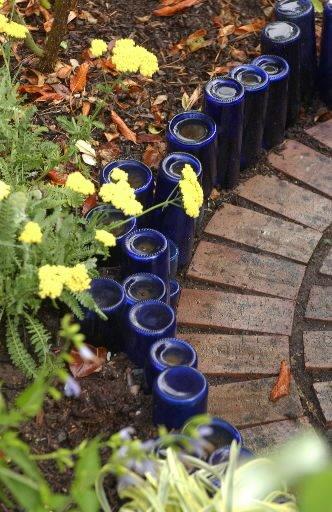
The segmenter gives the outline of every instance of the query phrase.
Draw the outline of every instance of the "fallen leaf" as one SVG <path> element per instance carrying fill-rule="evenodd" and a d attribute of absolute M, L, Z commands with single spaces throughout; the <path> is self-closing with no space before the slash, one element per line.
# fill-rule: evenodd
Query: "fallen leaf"
<path fill-rule="evenodd" d="M 107 349 L 104 347 L 96 347 L 86 344 L 87 348 L 88 347 L 96 357 L 92 360 L 87 361 L 86 359 L 83 360 L 78 350 L 76 349 L 71 350 L 70 354 L 72 361 L 69 365 L 70 370 L 74 378 L 82 378 L 94 373 L 101 371 L 103 365 L 106 361 L 107 353 Z"/>
<path fill-rule="evenodd" d="M 118 138 L 119 138 L 119 133 L 114 133 L 104 132 L 104 135 L 108 142 L 110 142 Z"/>
<path fill-rule="evenodd" d="M 319 109 L 314 119 L 314 121 L 319 123 L 322 122 L 330 120 L 332 117 L 332 111 L 327 109 L 324 107 L 320 109 Z"/>
<path fill-rule="evenodd" d="M 84 162 L 88 165 L 92 166 L 96 165 L 97 162 L 95 156 L 96 158 L 96 153 L 93 147 L 87 142 L 82 140 L 78 140 L 75 145 L 75 146 L 81 153 L 82 158 Z"/>
<path fill-rule="evenodd" d="M 278 377 L 270 394 L 270 401 L 276 401 L 281 398 L 289 395 L 290 390 L 291 378 L 291 371 L 286 361 L 284 359 L 281 363 L 279 376 Z"/>
<path fill-rule="evenodd" d="M 112 120 L 117 127 L 119 131 L 126 139 L 131 141 L 136 144 L 137 144 L 137 137 L 135 133 L 130 129 L 122 119 L 115 111 L 111 111 L 111 116 Z"/>
<path fill-rule="evenodd" d="M 149 144 L 146 149 L 143 155 L 143 161 L 148 167 L 153 168 L 158 168 L 160 163 L 164 156 L 166 149 L 166 144 L 163 142 L 159 142 L 155 144 Z"/>
<path fill-rule="evenodd" d="M 87 62 L 85 62 L 79 66 L 76 70 L 74 75 L 71 77 L 70 82 L 70 88 L 71 92 L 82 92 L 84 89 L 86 85 L 87 80 L 87 76 L 89 69 L 90 64 Z"/>
<path fill-rule="evenodd" d="M 220 192 L 215 188 L 213 188 L 210 195 L 210 199 L 213 201 L 215 201 L 220 198 Z"/>
<path fill-rule="evenodd" d="M 137 20 L 141 22 L 141 23 L 145 23 L 149 21 L 151 17 L 151 15 L 147 15 L 142 17 L 136 16 L 135 16 Z"/>
<path fill-rule="evenodd" d="M 260 31 L 266 24 L 266 21 L 263 19 L 258 19 L 254 20 L 248 24 L 240 26 L 241 27 L 236 27 L 235 32 L 236 36 L 237 35 L 247 34 Z"/>
<path fill-rule="evenodd" d="M 89 115 L 91 108 L 91 103 L 88 101 L 83 101 L 82 108 L 82 115 L 87 116 Z"/>
<path fill-rule="evenodd" d="M 82 208 L 82 215 L 85 216 L 88 212 L 89 211 L 97 205 L 97 194 L 93 194 L 93 195 L 87 197 L 84 201 Z"/>
<path fill-rule="evenodd" d="M 111 161 L 119 158 L 121 154 L 121 150 L 117 143 L 113 141 L 106 143 L 99 147 L 98 152 L 99 157 L 105 165 Z"/>
<path fill-rule="evenodd" d="M 155 106 L 160 105 L 166 101 L 167 101 L 168 97 L 167 95 L 158 95 L 154 101 L 153 101 L 152 105 Z"/>
<path fill-rule="evenodd" d="M 235 25 L 233 24 L 229 24 L 231 25 L 227 25 L 220 28 L 218 32 L 218 37 L 221 37 L 231 35 L 233 34 L 235 30 Z"/>
<path fill-rule="evenodd" d="M 155 143 L 160 142 L 164 139 L 159 135 L 157 134 L 153 134 L 141 133 L 137 135 L 137 142 L 140 143 Z"/>
<path fill-rule="evenodd" d="M 89 22 L 91 24 L 97 24 L 98 22 L 99 21 L 88 12 L 89 11 L 82 10 L 78 16 L 78 18 Z"/>
<path fill-rule="evenodd" d="M 59 79 L 63 79 L 68 78 L 68 77 L 72 71 L 73 67 L 71 65 L 65 64 L 58 62 L 55 68 L 55 71 L 56 75 Z"/>
<path fill-rule="evenodd" d="M 179 12 L 192 6 L 200 3 L 205 0 L 183 0 L 175 4 L 163 7 L 157 9 L 153 11 L 153 14 L 159 16 L 171 16 Z"/>
<path fill-rule="evenodd" d="M 233 58 L 238 60 L 241 62 L 243 62 L 247 60 L 247 55 L 245 51 L 239 49 L 233 48 L 232 48 L 230 53 L 232 57 Z"/>
<path fill-rule="evenodd" d="M 69 175 L 65 173 L 61 173 L 55 169 L 53 169 L 48 172 L 47 176 L 52 183 L 60 185 L 64 185 L 66 182 L 68 176 Z"/>
<path fill-rule="evenodd" d="M 182 106 L 185 111 L 190 110 L 191 110 L 200 97 L 201 93 L 201 87 L 200 85 L 196 87 L 196 88 L 189 98 L 188 93 L 184 93 L 182 97 Z"/>

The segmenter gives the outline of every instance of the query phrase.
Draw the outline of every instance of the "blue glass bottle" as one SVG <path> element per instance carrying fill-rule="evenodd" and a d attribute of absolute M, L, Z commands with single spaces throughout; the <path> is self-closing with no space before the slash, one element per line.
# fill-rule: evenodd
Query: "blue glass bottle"
<path fill-rule="evenodd" d="M 115 223 L 121 222 L 125 220 L 129 221 L 111 231 L 116 237 L 116 246 L 110 249 L 110 257 L 106 262 L 100 258 L 97 259 L 101 266 L 109 266 L 111 267 L 120 265 L 122 258 L 122 245 L 124 238 L 136 228 L 136 218 L 126 217 L 120 210 L 116 209 L 111 205 L 105 204 L 100 204 L 90 210 L 85 217 L 87 221 L 96 223 L 99 229 L 102 229 L 102 224 L 106 226 Z"/>
<path fill-rule="evenodd" d="M 179 282 L 176 280 L 170 280 L 170 304 L 173 309 L 176 310 L 177 308 L 180 297 L 181 292 L 181 288 Z"/>
<path fill-rule="evenodd" d="M 188 264 L 191 258 L 193 248 L 195 232 L 195 219 L 187 215 L 183 209 L 176 206 L 171 205 L 161 210 L 158 210 L 155 218 L 156 226 L 164 235 L 175 243 L 179 250 L 179 256 L 178 263 L 180 268 Z M 182 176 L 181 172 L 185 164 L 190 164 L 199 178 L 202 172 L 202 168 L 201 164 L 197 158 L 191 155 L 184 153 L 171 153 L 161 163 L 158 173 L 156 183 L 155 202 L 158 203 L 166 200 L 177 187 Z"/>
<path fill-rule="evenodd" d="M 289 21 L 294 23 L 300 28 L 301 34 L 301 84 L 301 94 L 303 99 L 308 102 L 312 100 L 315 88 L 317 77 L 317 53 L 315 27 L 315 12 L 311 0 L 277 0 L 275 7 L 276 18 L 280 21 Z"/>
<path fill-rule="evenodd" d="M 261 33 L 261 46 L 263 54 L 270 54 L 277 55 L 284 58 L 288 62 L 290 70 L 289 74 L 288 93 L 288 99 L 287 126 L 293 125 L 297 120 L 299 115 L 301 103 L 301 97 L 300 84 L 301 74 L 300 61 L 301 63 L 300 29 L 297 25 L 291 22 L 284 22 L 278 21 L 267 24 Z"/>
<path fill-rule="evenodd" d="M 253 64 L 262 68 L 269 74 L 270 82 L 267 108 L 263 139 L 263 147 L 268 150 L 282 143 L 285 137 L 285 133 L 287 114 L 289 67 L 285 59 L 275 55 L 263 55 L 253 60 Z"/>
<path fill-rule="evenodd" d="M 197 368 L 197 354 L 194 348 L 187 342 L 178 338 L 165 338 L 155 342 L 155 343 L 151 346 L 145 367 L 145 376 L 146 388 L 148 392 L 151 392 L 153 381 L 167 368 L 177 366 L 189 366 Z"/>
<path fill-rule="evenodd" d="M 186 366 L 174 366 L 163 371 L 154 382 L 153 387 L 153 421 L 155 425 L 163 425 L 169 429 L 176 429 L 181 428 L 186 421 L 192 417 L 197 415 L 206 413 L 207 408 L 208 388 L 208 384 L 206 379 L 203 374 L 194 368 Z"/>
<path fill-rule="evenodd" d="M 177 273 L 178 267 L 179 254 L 179 250 L 175 243 L 170 239 L 168 239 L 169 246 L 170 252 L 170 279 L 175 279 Z"/>
<path fill-rule="evenodd" d="M 139 273 L 128 276 L 123 282 L 123 286 L 125 294 L 125 301 L 123 314 L 127 315 L 131 306 L 139 302 L 146 300 L 158 300 L 162 302 L 167 302 L 167 289 L 166 285 L 162 279 L 156 275 L 151 273 Z"/>
<path fill-rule="evenodd" d="M 197 426 L 197 423 L 196 426 L 197 430 L 206 441 L 210 443 L 213 450 L 227 446 L 229 446 L 232 442 L 234 440 L 242 446 L 243 442 L 242 436 L 238 429 L 234 426 L 228 422 L 220 418 L 216 417 L 211 417 L 210 419 Z M 184 434 L 190 433 L 192 426 L 191 422 L 188 422 L 183 429 Z M 208 429 L 204 428 L 208 426 Z"/>
<path fill-rule="evenodd" d="M 262 69 L 251 64 L 243 64 L 232 69 L 230 73 L 231 78 L 235 79 L 243 85 L 245 92 L 244 119 L 241 155 L 241 168 L 242 170 L 255 165 L 261 152 L 267 105 L 268 98 L 269 78 L 268 74 Z"/>
<path fill-rule="evenodd" d="M 324 8 L 323 21 L 319 68 L 319 87 L 321 99 L 326 103 L 329 108 L 332 108 L 332 32 L 332 1 L 328 0 L 325 4 Z"/>
<path fill-rule="evenodd" d="M 217 184 L 224 188 L 229 189 L 236 187 L 239 181 L 241 149 L 244 117 L 244 89 L 242 84 L 232 78 L 224 77 L 218 77 L 211 80 L 206 84 L 204 94 L 204 111 L 213 118 L 216 123 L 218 132 L 218 163 Z"/>
<path fill-rule="evenodd" d="M 150 348 L 155 341 L 167 337 L 174 337 L 176 334 L 176 319 L 174 311 L 169 305 L 157 300 L 149 300 L 134 304 L 130 309 L 126 319 L 127 325 L 124 329 L 125 333 L 125 346 L 128 357 L 140 368 L 144 368 L 149 352 Z"/>
<path fill-rule="evenodd" d="M 122 271 L 123 277 L 140 272 L 146 272 L 155 274 L 161 278 L 166 285 L 168 292 L 168 301 L 169 299 L 169 281 L 170 267 L 169 246 L 166 238 L 163 234 L 156 230 L 147 228 L 143 228 L 131 232 L 124 240 L 122 245 L 123 249 Z"/>
<path fill-rule="evenodd" d="M 125 294 L 122 286 L 111 278 L 97 278 L 92 280 L 90 289 L 90 293 L 101 310 L 107 317 L 106 321 L 102 319 L 94 312 L 89 310 L 85 310 L 85 316 L 81 324 L 81 332 L 85 334 L 87 343 L 96 346 L 104 346 L 113 352 L 119 350 L 123 350 L 123 345 L 120 327 L 121 323 L 121 318 L 125 301 Z"/>
<path fill-rule="evenodd" d="M 184 152 L 189 153 L 197 157 L 201 163 L 203 171 L 202 176 L 202 184 L 205 198 L 209 197 L 213 187 L 217 181 L 217 129 L 214 120 L 206 114 L 198 111 L 188 111 L 175 115 L 169 123 L 166 135 L 169 152 Z"/>

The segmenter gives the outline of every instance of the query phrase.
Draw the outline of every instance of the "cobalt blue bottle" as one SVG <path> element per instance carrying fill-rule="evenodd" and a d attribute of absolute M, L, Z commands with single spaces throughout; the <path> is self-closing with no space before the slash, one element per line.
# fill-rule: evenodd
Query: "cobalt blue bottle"
<path fill-rule="evenodd" d="M 301 103 L 301 93 L 300 88 L 301 72 L 300 61 L 301 63 L 300 29 L 297 25 L 291 22 L 276 21 L 268 24 L 261 32 L 261 46 L 263 54 L 270 54 L 277 55 L 284 58 L 288 63 L 290 67 L 288 89 L 288 99 L 287 126 L 293 125 L 297 120 L 299 115 Z"/>
<path fill-rule="evenodd" d="M 178 429 L 182 427 L 184 423 L 192 417 L 197 415 L 206 413 L 207 409 L 208 389 L 208 384 L 206 379 L 203 374 L 196 369 L 188 366 L 174 366 L 163 371 L 154 382 L 153 387 L 153 421 L 155 425 L 163 425 L 169 429 Z"/>
<path fill-rule="evenodd" d="M 244 89 L 242 84 L 232 78 L 224 77 L 218 77 L 209 81 L 205 87 L 204 96 L 204 111 L 213 118 L 216 123 L 218 132 L 218 161 L 217 184 L 226 189 L 231 189 L 237 186 L 239 180 L 241 148 L 243 128 L 244 112 Z"/>
<path fill-rule="evenodd" d="M 263 55 L 253 60 L 253 64 L 265 70 L 268 74 L 270 79 L 268 99 L 263 139 L 263 147 L 268 150 L 282 143 L 284 139 L 287 115 L 288 86 L 289 68 L 288 63 L 281 57 L 273 55 Z"/>
<path fill-rule="evenodd" d="M 178 263 L 180 268 L 188 264 L 191 258 L 193 248 L 195 232 L 195 219 L 187 215 L 183 209 L 173 205 L 171 205 L 161 210 L 158 210 L 155 218 L 157 227 L 164 235 L 175 243 L 179 251 L 179 256 Z M 158 173 L 156 183 L 155 200 L 156 204 L 163 201 L 175 191 L 173 195 L 176 195 L 178 184 L 182 177 L 181 172 L 185 164 L 190 164 L 199 179 L 202 172 L 202 168 L 201 164 L 197 158 L 191 155 L 184 153 L 171 153 L 161 163 Z"/>
<path fill-rule="evenodd" d="M 231 445 L 232 441 L 234 440 L 242 446 L 243 442 L 242 436 L 239 430 L 234 426 L 228 422 L 220 418 L 216 417 L 212 417 L 206 421 L 206 420 L 200 424 L 196 426 L 198 433 L 201 433 L 201 435 L 211 446 L 213 451 L 219 448 Z M 192 426 L 191 422 L 188 422 L 184 427 L 182 431 L 185 434 L 190 433 Z M 208 431 L 206 434 L 206 428 L 204 427 L 208 427 Z"/>
<path fill-rule="evenodd" d="M 168 292 L 168 300 L 169 298 L 169 283 L 170 265 L 169 246 L 166 238 L 163 234 L 156 230 L 148 228 L 143 228 L 131 232 L 124 240 L 122 245 L 123 250 L 122 273 L 124 277 L 140 272 L 146 272 L 155 274 L 161 278 L 166 285 Z"/>
<path fill-rule="evenodd" d="M 275 7 L 275 12 L 277 20 L 282 21 L 289 21 L 294 23 L 300 28 L 301 34 L 301 40 L 300 44 L 301 50 L 301 58 L 300 62 L 301 68 L 301 94 L 303 99 L 308 102 L 312 100 L 314 92 L 317 76 L 317 53 L 315 27 L 315 12 L 311 0 L 277 0 Z"/>
<path fill-rule="evenodd" d="M 170 252 L 170 279 L 175 279 L 177 273 L 178 267 L 179 254 L 179 250 L 175 243 L 170 239 L 168 239 L 169 246 Z"/>
<path fill-rule="evenodd" d="M 145 379 L 147 391 L 151 392 L 152 385 L 155 379 L 167 368 L 175 366 L 190 366 L 196 368 L 197 366 L 197 354 L 194 348 L 187 342 L 178 338 L 164 338 L 154 343 L 150 349 L 145 368 Z"/>
<path fill-rule="evenodd" d="M 262 69 L 251 64 L 243 64 L 232 69 L 230 73 L 231 78 L 235 79 L 243 85 L 245 92 L 244 119 L 241 155 L 241 169 L 245 169 L 256 164 L 262 148 L 262 144 L 268 98 L 269 78 L 268 74 Z"/>
<path fill-rule="evenodd" d="M 125 339 L 125 346 L 128 357 L 140 368 L 144 368 L 150 348 L 155 341 L 164 338 L 176 336 L 176 319 L 174 311 L 169 305 L 157 300 L 146 300 L 148 301 L 139 302 L 131 306 L 128 315 L 125 319 L 127 325 Z"/>
<path fill-rule="evenodd" d="M 95 222 L 99 229 L 102 229 L 102 225 L 108 225 L 121 222 L 126 220 L 129 221 L 110 231 L 116 236 L 116 246 L 111 248 L 110 249 L 110 257 L 106 262 L 98 257 L 98 261 L 101 266 L 106 265 L 111 267 L 118 266 L 122 260 L 122 245 L 124 238 L 136 228 L 136 218 L 127 217 L 119 210 L 108 204 L 100 204 L 90 210 L 85 217 L 88 222 Z"/>
<path fill-rule="evenodd" d="M 170 280 L 170 304 L 173 309 L 176 310 L 177 308 L 180 297 L 181 291 L 181 287 L 178 281 L 176 280 Z"/>
<path fill-rule="evenodd" d="M 166 135 L 169 152 L 184 152 L 189 153 L 197 157 L 202 165 L 202 184 L 205 198 L 209 197 L 213 187 L 217 181 L 217 129 L 214 120 L 206 114 L 198 111 L 188 111 L 175 115 L 169 123 Z"/>
<path fill-rule="evenodd" d="M 123 283 L 124 293 L 125 291 L 124 315 L 127 315 L 131 306 L 139 302 L 146 300 L 158 300 L 162 302 L 167 302 L 167 289 L 166 285 L 162 279 L 156 275 L 151 273 L 136 273 L 138 274 L 133 274 L 126 278 Z"/>
<path fill-rule="evenodd" d="M 209 458 L 209 464 L 213 465 L 217 465 L 228 462 L 229 461 L 230 451 L 231 446 L 225 446 L 214 451 Z M 240 447 L 239 457 L 239 461 L 241 462 L 245 462 L 249 459 L 253 458 L 254 456 L 252 452 L 248 449 L 244 447 Z"/>
<path fill-rule="evenodd" d="M 319 87 L 321 99 L 326 103 L 329 108 L 332 108 L 332 36 L 332 1 L 330 0 L 325 3 L 323 18 L 323 24 L 320 55 L 319 72 Z"/>

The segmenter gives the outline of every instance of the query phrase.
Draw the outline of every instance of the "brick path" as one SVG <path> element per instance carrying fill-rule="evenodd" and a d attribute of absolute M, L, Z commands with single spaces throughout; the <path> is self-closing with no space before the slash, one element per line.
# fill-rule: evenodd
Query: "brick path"
<path fill-rule="evenodd" d="M 332 151 L 332 120 L 307 130 L 307 135 L 321 143 L 324 154 L 293 140 L 288 140 L 279 153 L 271 152 L 268 158 L 271 170 L 270 175 L 257 175 L 241 183 L 230 203 L 224 203 L 209 221 L 187 272 L 189 286 L 182 291 L 178 312 L 179 331 L 196 347 L 200 368 L 210 379 L 209 413 L 226 418 L 241 428 L 247 447 L 258 449 L 283 441 L 289 436 L 311 425 L 327 429 L 332 427 L 332 249 L 328 231 L 332 221 Z M 290 395 L 271 403 L 269 396 L 283 359 L 291 364 L 293 377 Z M 311 267 L 317 269 L 309 287 L 305 280 L 312 272 Z M 305 297 L 305 306 L 297 300 L 299 294 Z M 300 330 L 300 350 L 296 343 Z"/>

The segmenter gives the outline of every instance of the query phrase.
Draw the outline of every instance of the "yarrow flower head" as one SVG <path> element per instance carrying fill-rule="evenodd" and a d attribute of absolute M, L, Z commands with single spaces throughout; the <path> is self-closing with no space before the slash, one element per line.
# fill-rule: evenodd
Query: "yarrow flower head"
<path fill-rule="evenodd" d="M 122 181 L 120 180 L 128 181 L 128 173 L 123 170 L 119 168 L 114 168 L 112 171 L 111 175 L 112 181 Z"/>
<path fill-rule="evenodd" d="M 95 187 L 93 182 L 83 176 L 81 172 L 75 171 L 77 172 L 70 173 L 66 181 L 65 186 L 76 192 L 80 193 L 86 196 L 92 195 L 95 191 Z"/>
<path fill-rule="evenodd" d="M 67 268 L 67 270 L 64 283 L 71 291 L 76 292 L 81 292 L 86 290 L 90 287 L 91 279 L 86 268 L 84 264 L 80 263 L 71 268 Z"/>
<path fill-rule="evenodd" d="M 199 212 L 201 207 L 203 203 L 203 193 L 201 185 L 198 181 L 197 176 L 194 171 L 190 165 L 186 164 L 182 172 L 182 178 L 179 183 L 180 192 L 181 192 L 183 206 L 185 211 L 188 216 L 195 218 L 199 217 Z"/>
<path fill-rule="evenodd" d="M 116 246 L 116 238 L 113 234 L 108 232 L 102 229 L 98 229 L 96 230 L 95 239 L 98 241 L 102 243 L 107 247 L 112 247 Z"/>
<path fill-rule="evenodd" d="M 103 55 L 103 54 L 107 52 L 108 47 L 106 42 L 100 39 L 93 39 L 91 42 L 90 51 L 93 57 L 99 57 Z"/>
<path fill-rule="evenodd" d="M 0 180 L 0 201 L 1 201 L 6 198 L 7 198 L 10 193 L 11 187 L 4 182 L 5 181 Z"/>
<path fill-rule="evenodd" d="M 38 223 L 30 221 L 25 225 L 25 226 L 19 237 L 19 240 L 24 243 L 33 244 L 37 244 L 41 243 L 42 239 L 42 232 L 40 227 Z"/>
<path fill-rule="evenodd" d="M 8 20 L 8 18 L 2 14 L 0 14 L 0 32 L 5 34 L 11 37 L 19 39 L 24 39 L 29 31 L 27 27 L 21 24 Z M 0 5 L 1 8 L 3 6 L 1 5 Z"/>
<path fill-rule="evenodd" d="M 46 298 L 48 297 L 53 299 L 58 298 L 61 294 L 63 290 L 64 284 L 67 274 L 67 267 L 60 265 L 45 265 L 40 267 L 38 271 L 39 283 L 39 296 L 42 298 Z"/>
<path fill-rule="evenodd" d="M 143 207 L 141 203 L 136 199 L 134 189 L 130 186 L 128 182 L 124 180 L 121 180 L 117 182 L 108 183 L 104 184 L 100 189 L 99 194 L 103 201 L 107 203 L 112 203 L 114 207 L 121 210 L 125 215 L 130 216 L 140 215 L 143 211 Z"/>
<path fill-rule="evenodd" d="M 134 41 L 131 39 L 119 39 L 116 43 L 113 49 L 113 54 L 112 61 L 118 71 L 123 72 L 134 72 L 132 73 L 140 72 L 143 76 L 150 77 L 159 69 L 157 57 L 152 53 L 140 46 L 136 46 Z"/>

